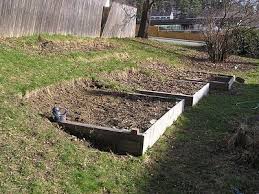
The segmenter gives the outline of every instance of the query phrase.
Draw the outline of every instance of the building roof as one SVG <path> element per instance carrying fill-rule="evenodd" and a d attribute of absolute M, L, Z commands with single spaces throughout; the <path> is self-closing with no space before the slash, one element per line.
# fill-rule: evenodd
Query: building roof
<path fill-rule="evenodd" d="M 170 16 L 171 15 L 171 11 L 165 11 L 161 12 L 161 11 L 154 10 L 151 12 L 151 16 Z"/>
<path fill-rule="evenodd" d="M 178 24 L 185 25 L 200 24 L 202 23 L 202 20 L 201 19 L 193 18 L 189 18 L 187 19 L 174 19 L 170 20 L 172 19 L 168 20 L 151 20 L 151 25 L 171 25 Z"/>

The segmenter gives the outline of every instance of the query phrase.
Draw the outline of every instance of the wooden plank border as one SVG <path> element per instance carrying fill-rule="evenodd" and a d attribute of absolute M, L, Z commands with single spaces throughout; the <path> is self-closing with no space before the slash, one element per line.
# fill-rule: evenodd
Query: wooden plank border
<path fill-rule="evenodd" d="M 219 76 L 215 77 L 222 81 L 209 81 L 210 85 L 212 90 L 224 90 L 226 91 L 231 90 L 233 85 L 235 81 L 235 76 L 217 75 Z"/>
<path fill-rule="evenodd" d="M 83 123 L 67 121 L 57 123 L 66 131 L 66 132 L 73 135 L 81 138 L 85 138 L 101 144 L 108 145 L 117 153 L 125 154 L 128 153 L 136 156 L 140 156 L 144 154 L 148 149 L 148 148 L 152 147 L 155 143 L 166 130 L 167 128 L 171 126 L 184 111 L 185 101 L 184 99 L 180 100 L 175 99 L 177 104 L 167 112 L 158 120 L 144 133 L 139 133 L 134 130 L 118 129 L 87 124 Z M 148 97 L 164 99 L 172 99 L 172 97 L 168 98 L 167 97 L 155 96 L 152 95 L 150 96 L 142 94 L 136 94 L 137 97 Z M 132 92 L 129 96 L 133 96 Z M 127 93 L 122 93 L 122 94 L 127 95 Z"/>
<path fill-rule="evenodd" d="M 210 74 L 215 76 L 215 80 L 204 80 L 188 79 L 180 79 L 177 81 L 183 81 L 199 83 L 210 83 L 210 90 L 222 90 L 227 91 L 231 90 L 234 83 L 236 79 L 236 76 L 234 75 L 232 76 L 220 74 L 209 73 L 201 72 L 196 72 L 199 73 Z"/>
<path fill-rule="evenodd" d="M 139 89 L 135 91 L 138 93 L 143 94 L 151 96 L 154 95 L 154 96 L 158 96 L 170 98 L 174 98 L 185 99 L 185 105 L 188 106 L 193 106 L 197 104 L 200 100 L 209 94 L 210 87 L 210 83 L 205 84 L 200 90 L 193 95 L 189 95 L 179 94 L 169 93 L 158 91 L 143 90 Z"/>
<path fill-rule="evenodd" d="M 179 102 L 163 116 L 152 126 L 144 133 L 144 137 L 143 150 L 142 154 L 143 154 L 158 141 L 161 136 L 163 135 L 167 128 L 171 126 L 178 118 L 184 111 L 185 104 L 185 100 L 184 99 Z"/>
<path fill-rule="evenodd" d="M 208 96 L 210 88 L 210 83 L 208 83 L 197 92 L 193 95 L 193 97 L 192 106 L 196 105 L 201 100 L 205 97 Z"/>
<path fill-rule="evenodd" d="M 135 155 L 141 155 L 143 147 L 144 137 L 142 134 L 136 134 L 131 132 L 133 131 L 122 129 L 116 129 L 105 127 L 86 124 L 77 122 L 66 121 L 64 122 L 60 122 L 59 125 L 68 133 L 75 136 L 93 141 L 103 145 L 108 145 L 117 153 L 126 154 L 124 153 L 129 153 Z"/>

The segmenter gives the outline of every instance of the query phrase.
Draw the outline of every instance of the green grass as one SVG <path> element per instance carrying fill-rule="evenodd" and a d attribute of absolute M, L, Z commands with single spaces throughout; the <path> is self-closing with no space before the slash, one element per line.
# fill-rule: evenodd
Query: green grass
<path fill-rule="evenodd" d="M 18 97 L 29 91 L 60 82 L 81 77 L 95 77 L 102 72 L 109 72 L 134 67 L 146 61 L 157 61 L 181 68 L 181 47 L 172 46 L 162 43 L 151 42 L 143 43 L 129 39 L 117 39 L 105 40 L 116 46 L 110 50 L 83 52 L 68 52 L 42 55 L 30 51 L 27 46 L 35 46 L 37 42 L 37 36 L 5 40 L 0 43 L 0 179 L 0 193 L 110 193 L 183 193 L 189 192 L 206 193 L 218 192 L 223 193 L 229 193 L 233 187 L 239 188 L 247 193 L 259 192 L 258 186 L 259 176 L 252 167 L 238 166 L 229 158 L 230 154 L 222 148 L 226 137 L 228 137 L 236 122 L 252 115 L 259 114 L 257 110 L 252 110 L 256 103 L 250 103 L 240 106 L 236 106 L 237 102 L 248 101 L 259 101 L 259 70 L 239 73 L 247 79 L 247 84 L 239 86 L 238 94 L 232 95 L 227 92 L 219 94 L 212 94 L 197 106 L 191 109 L 187 109 L 183 116 L 167 132 L 161 139 L 145 156 L 138 158 L 130 156 L 119 156 L 112 153 L 102 152 L 90 147 L 86 146 L 84 142 L 72 141 L 69 135 L 56 128 L 46 120 L 35 114 L 27 105 L 23 104 Z M 47 39 L 62 41 L 89 41 L 92 39 L 85 39 L 68 36 L 52 36 L 44 35 Z"/>
<path fill-rule="evenodd" d="M 134 67 L 137 63 L 149 60 L 155 60 L 162 59 L 161 62 L 165 62 L 177 65 L 177 57 L 173 55 L 168 55 L 166 51 L 156 49 L 151 47 L 147 47 L 130 40 L 111 40 L 111 43 L 115 45 L 114 49 L 106 51 L 100 51 L 82 52 L 74 51 L 69 53 L 65 52 L 60 54 L 52 55 L 42 55 L 35 53 L 29 53 L 30 49 L 23 49 L 24 45 L 37 46 L 37 36 L 21 38 L 8 40 L 8 44 L 0 44 L 0 82 L 2 86 L 13 92 L 20 92 L 24 93 L 29 90 L 44 86 L 64 80 L 81 77 L 91 77 L 102 71 L 110 72 L 114 70 L 118 70 L 130 67 Z M 45 36 L 51 40 L 65 40 L 64 36 Z M 78 37 L 77 41 L 86 41 L 89 39 L 79 39 Z M 68 40 L 73 40 L 76 38 L 68 36 Z M 122 57 L 126 54 L 127 58 Z"/>

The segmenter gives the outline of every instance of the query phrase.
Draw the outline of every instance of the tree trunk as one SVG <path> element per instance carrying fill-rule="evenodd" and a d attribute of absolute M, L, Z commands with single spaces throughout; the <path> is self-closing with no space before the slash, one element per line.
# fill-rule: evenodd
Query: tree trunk
<path fill-rule="evenodd" d="M 144 38 L 148 38 L 148 30 L 150 22 L 150 10 L 152 6 L 153 2 L 150 2 L 150 0 L 145 0 L 143 4 L 141 20 L 140 26 L 138 34 L 138 37 Z"/>

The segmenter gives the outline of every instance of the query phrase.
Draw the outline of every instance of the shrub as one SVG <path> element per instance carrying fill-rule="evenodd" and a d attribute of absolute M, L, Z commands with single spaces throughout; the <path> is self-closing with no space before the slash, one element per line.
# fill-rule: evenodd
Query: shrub
<path fill-rule="evenodd" d="M 259 30 L 257 29 L 248 29 L 242 28 L 244 29 L 240 29 L 236 30 L 233 34 L 232 41 L 232 50 L 233 54 L 236 54 L 246 56 L 255 57 L 259 57 Z"/>

